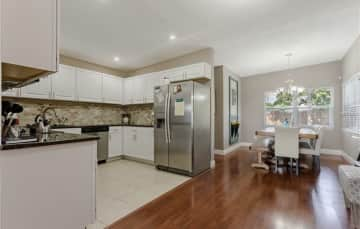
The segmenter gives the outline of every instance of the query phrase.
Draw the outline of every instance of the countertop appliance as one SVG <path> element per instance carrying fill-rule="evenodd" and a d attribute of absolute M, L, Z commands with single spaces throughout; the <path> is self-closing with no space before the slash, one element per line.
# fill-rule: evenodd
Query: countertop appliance
<path fill-rule="evenodd" d="M 83 127 L 82 129 L 82 133 L 83 133 L 100 137 L 99 138 L 97 148 L 97 159 L 98 163 L 102 163 L 107 161 L 109 152 L 108 150 L 108 146 L 109 126 L 89 126 L 87 127 Z"/>
<path fill-rule="evenodd" d="M 192 81 L 187 81 L 156 87 L 154 93 L 154 105 L 155 127 L 154 132 L 155 162 L 156 168 L 187 175 L 194 176 L 210 168 L 211 154 L 211 134 L 210 127 L 211 123 L 210 100 L 210 86 Z"/>

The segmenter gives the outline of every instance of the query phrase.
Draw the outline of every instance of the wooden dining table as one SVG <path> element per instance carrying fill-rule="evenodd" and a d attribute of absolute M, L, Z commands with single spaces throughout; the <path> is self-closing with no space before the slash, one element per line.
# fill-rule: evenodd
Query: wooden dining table
<path fill-rule="evenodd" d="M 318 138 L 318 133 L 316 133 L 313 129 L 307 128 L 300 128 L 299 133 L 299 139 L 304 139 L 312 141 L 316 141 Z M 274 138 L 275 136 L 275 128 L 273 127 L 269 127 L 262 130 L 255 131 L 255 135 L 258 137 L 270 137 Z M 262 158 L 262 153 L 267 150 L 259 150 L 261 151 L 257 151 L 258 155 L 258 159 L 257 163 L 252 163 L 252 167 L 265 169 L 269 171 L 269 166 L 264 162 Z M 308 168 L 308 166 L 304 164 L 301 164 L 300 167 L 303 168 Z"/>
<path fill-rule="evenodd" d="M 318 134 L 312 129 L 308 128 L 300 128 L 299 133 L 299 138 L 302 139 L 316 140 L 318 138 Z M 269 128 L 264 128 L 266 129 L 256 131 L 255 134 L 256 136 L 271 137 L 275 137 L 275 128 L 273 127 L 267 127 Z"/>

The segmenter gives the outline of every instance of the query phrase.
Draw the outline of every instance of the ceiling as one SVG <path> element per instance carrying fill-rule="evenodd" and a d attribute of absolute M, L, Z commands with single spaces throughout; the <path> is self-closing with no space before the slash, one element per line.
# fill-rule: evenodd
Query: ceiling
<path fill-rule="evenodd" d="M 60 45 L 62 54 L 113 68 L 129 71 L 137 69 L 198 50 L 210 47 L 214 49 L 216 65 L 226 65 L 233 71 L 241 76 L 246 76 L 286 69 L 287 65 L 286 53 L 293 52 L 292 67 L 297 67 L 327 62 L 341 59 L 359 34 L 360 30 L 360 0 L 197 0 L 61 0 L 61 32 Z M 168 40 L 171 33 L 177 36 L 177 40 Z M 114 56 L 120 57 L 118 63 L 113 60 Z"/>

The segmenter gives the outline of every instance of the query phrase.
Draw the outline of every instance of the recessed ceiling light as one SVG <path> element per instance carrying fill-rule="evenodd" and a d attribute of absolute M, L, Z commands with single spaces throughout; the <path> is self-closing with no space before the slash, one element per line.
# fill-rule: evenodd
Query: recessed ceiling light
<path fill-rule="evenodd" d="M 171 40 L 175 40 L 176 39 L 176 35 L 170 35 L 169 38 Z"/>
<path fill-rule="evenodd" d="M 116 56 L 116 57 L 113 58 L 114 61 L 117 62 L 121 59 L 120 58 Z"/>

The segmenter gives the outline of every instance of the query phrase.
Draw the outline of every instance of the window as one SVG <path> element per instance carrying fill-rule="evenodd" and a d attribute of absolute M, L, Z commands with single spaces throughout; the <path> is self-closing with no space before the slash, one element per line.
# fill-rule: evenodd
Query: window
<path fill-rule="evenodd" d="M 360 85 L 360 74 L 353 77 L 349 80 L 343 84 L 343 126 L 344 130 L 350 132 L 358 134 L 360 134 L 360 89 L 359 91 Z"/>
<path fill-rule="evenodd" d="M 325 88 L 309 89 L 294 87 L 289 90 L 282 88 L 275 91 L 265 93 L 265 126 L 277 126 L 286 125 L 304 127 L 318 126 L 333 127 L 333 88 Z"/>

